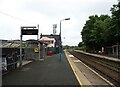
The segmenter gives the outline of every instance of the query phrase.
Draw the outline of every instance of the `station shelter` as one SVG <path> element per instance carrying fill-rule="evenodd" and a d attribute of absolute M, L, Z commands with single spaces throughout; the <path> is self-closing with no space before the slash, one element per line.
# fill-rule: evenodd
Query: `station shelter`
<path fill-rule="evenodd" d="M 118 56 L 118 53 L 120 57 L 120 45 L 118 46 L 119 45 L 114 45 L 113 44 L 112 49 L 113 56 Z"/>
<path fill-rule="evenodd" d="M 41 34 L 40 38 L 40 42 L 45 44 L 42 45 L 45 45 L 47 49 L 47 51 L 51 51 L 56 54 L 59 53 L 59 47 L 60 47 L 62 43 L 60 43 L 61 41 L 60 35 L 56 35 L 50 34 L 51 35 Z"/>
<path fill-rule="evenodd" d="M 43 57 L 47 55 L 48 55 L 48 53 L 54 54 L 52 53 L 54 53 L 55 39 L 53 38 L 46 37 L 42 37 L 42 39 L 41 37 L 39 41 L 40 43 L 40 56 Z"/>

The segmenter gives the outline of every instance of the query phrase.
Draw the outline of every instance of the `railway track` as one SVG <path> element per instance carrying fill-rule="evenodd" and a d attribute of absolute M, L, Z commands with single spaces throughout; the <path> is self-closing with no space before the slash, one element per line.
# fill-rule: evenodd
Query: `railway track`
<path fill-rule="evenodd" d="M 120 64 L 118 63 L 113 62 L 115 63 L 112 62 L 114 61 L 107 62 L 109 61 L 105 61 L 101 59 L 96 57 L 96 58 L 92 56 L 87 55 L 79 52 L 74 51 L 70 51 L 71 54 L 75 56 L 75 57 L 79 59 L 90 67 L 96 71 L 97 69 L 97 72 L 110 81 L 116 86 L 119 86 L 120 84 L 120 77 L 119 79 L 120 71 Z M 109 64 L 110 63 L 112 64 Z"/>

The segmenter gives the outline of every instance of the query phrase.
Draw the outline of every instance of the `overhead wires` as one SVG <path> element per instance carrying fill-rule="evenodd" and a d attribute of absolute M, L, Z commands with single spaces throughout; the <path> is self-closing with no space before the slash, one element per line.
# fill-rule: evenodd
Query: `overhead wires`
<path fill-rule="evenodd" d="M 36 25 L 37 24 L 29 21 L 27 21 L 22 19 L 11 15 L 7 13 L 5 13 L 1 11 L 0 10 L 0 14 L 2 14 L 10 17 L 17 20 L 22 21 L 27 23 L 34 24 Z"/>

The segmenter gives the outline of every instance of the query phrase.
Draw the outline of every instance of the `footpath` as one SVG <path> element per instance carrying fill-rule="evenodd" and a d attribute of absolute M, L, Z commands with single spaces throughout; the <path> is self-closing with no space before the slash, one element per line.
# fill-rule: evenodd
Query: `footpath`
<path fill-rule="evenodd" d="M 35 85 L 33 86 L 38 85 L 72 85 L 73 87 L 75 86 L 79 87 L 80 85 L 77 79 L 76 78 L 74 73 L 64 53 L 62 55 L 62 59 L 60 63 L 58 56 L 59 57 L 58 53 L 51 56 L 46 56 L 44 59 L 44 61 L 34 61 L 24 66 L 20 69 L 19 68 L 11 72 L 10 72 L 2 77 L 2 84 L 3 86 L 10 85 Z"/>

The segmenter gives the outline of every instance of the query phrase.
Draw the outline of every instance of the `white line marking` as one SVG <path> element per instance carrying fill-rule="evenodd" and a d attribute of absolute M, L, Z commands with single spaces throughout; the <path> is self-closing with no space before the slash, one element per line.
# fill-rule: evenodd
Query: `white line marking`
<path fill-rule="evenodd" d="M 81 86 L 83 87 L 82 84 L 82 83 L 79 78 L 77 74 L 76 73 L 75 69 L 73 67 L 71 61 L 70 63 L 69 54 L 68 56 L 66 51 L 65 50 L 65 54 L 70 65 L 78 81 Z"/>
<path fill-rule="evenodd" d="M 84 63 L 81 61 L 80 62 L 89 69 L 94 73 L 99 76 L 99 77 L 105 81 L 109 84 L 115 87 L 116 87 L 116 86 L 106 79 L 99 74 L 88 66 Z"/>
<path fill-rule="evenodd" d="M 69 55 L 69 57 L 75 57 L 73 55 Z"/>
<path fill-rule="evenodd" d="M 80 60 L 74 60 L 74 62 L 80 62 Z"/>

